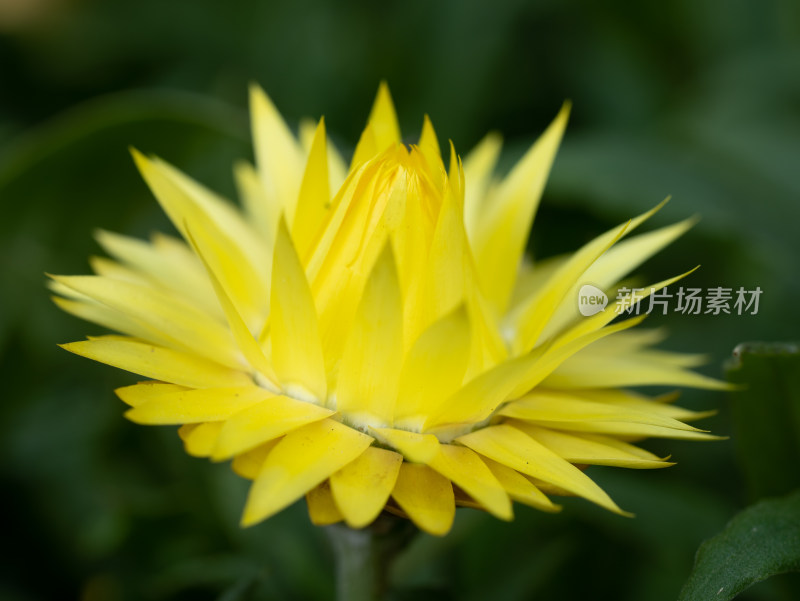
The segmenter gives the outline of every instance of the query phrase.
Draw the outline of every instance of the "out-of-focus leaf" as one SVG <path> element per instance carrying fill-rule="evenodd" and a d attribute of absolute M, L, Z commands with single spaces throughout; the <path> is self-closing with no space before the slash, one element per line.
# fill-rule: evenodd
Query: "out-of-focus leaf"
<path fill-rule="evenodd" d="M 733 417 L 733 439 L 750 493 L 755 498 L 780 495 L 800 487 L 800 372 L 800 349 L 797 344 L 780 344 L 746 343 L 735 347 L 733 362 L 728 370 L 728 380 L 741 387 L 731 394 Z"/>
<path fill-rule="evenodd" d="M 728 601 L 750 586 L 774 575 L 800 571 L 800 490 L 788 496 L 759 502 L 738 514 L 721 533 L 701 545 L 697 555 L 694 568 L 680 596 L 678 601 Z"/>

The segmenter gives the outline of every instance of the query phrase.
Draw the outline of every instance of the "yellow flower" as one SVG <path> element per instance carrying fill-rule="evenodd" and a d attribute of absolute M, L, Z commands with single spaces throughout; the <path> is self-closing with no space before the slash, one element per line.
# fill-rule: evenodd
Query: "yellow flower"
<path fill-rule="evenodd" d="M 450 530 L 456 505 L 479 507 L 503 520 L 512 519 L 512 500 L 550 512 L 558 509 L 545 494 L 575 494 L 617 513 L 623 512 L 581 469 L 587 464 L 656 469 L 670 464 L 630 443 L 649 436 L 700 440 L 710 436 L 683 423 L 703 415 L 622 390 L 626 387 L 652 384 L 718 388 L 720 383 L 689 371 L 697 357 L 651 350 L 661 333 L 628 331 L 641 317 L 614 323 L 613 309 L 582 318 L 577 309 L 577 286 L 588 281 L 612 293 L 621 278 L 692 225 L 687 221 L 621 241 L 658 208 L 610 230 L 572 254 L 533 265 L 523 254 L 531 223 L 569 114 L 568 105 L 504 179 L 492 176 L 501 141 L 490 134 L 462 163 L 451 145 L 446 169 L 431 122 L 425 118 L 418 145 L 403 145 L 388 88 L 382 85 L 349 169 L 327 140 L 324 123 L 301 127 L 298 141 L 260 88 L 250 93 L 257 169 L 246 163 L 235 168 L 243 212 L 160 159 L 133 153 L 137 167 L 185 241 L 156 233 L 150 243 L 102 231 L 97 239 L 113 259 L 93 259 L 94 276 L 53 276 L 56 303 L 68 312 L 120 333 L 63 345 L 68 351 L 150 378 L 116 392 L 130 407 L 125 416 L 140 424 L 177 424 L 188 454 L 230 461 L 236 473 L 253 480 L 241 523 L 257 524 L 305 495 L 313 523 L 328 524 L 342 520 L 355 529 L 369 525 L 383 509 L 409 518 L 423 530 L 441 536 Z M 654 284 L 655 291 L 676 279 Z"/>

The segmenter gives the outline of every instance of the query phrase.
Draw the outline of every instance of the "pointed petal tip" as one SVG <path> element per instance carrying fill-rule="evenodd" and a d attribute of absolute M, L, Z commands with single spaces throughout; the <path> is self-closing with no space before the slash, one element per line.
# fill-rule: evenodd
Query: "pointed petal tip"
<path fill-rule="evenodd" d="M 71 353 L 81 356 L 84 354 L 80 352 L 80 346 L 84 341 L 72 341 L 74 342 L 62 343 L 57 344 L 57 346 Z"/>
<path fill-rule="evenodd" d="M 146 155 L 134 147 L 130 147 L 129 150 L 139 173 L 147 180 L 147 176 L 148 172 L 151 172 L 156 169 L 159 159 L 154 155 Z"/>
<path fill-rule="evenodd" d="M 150 422 L 141 419 L 135 407 L 131 407 L 123 413 L 123 417 L 134 423 L 141 425 L 155 425 Z"/>
<path fill-rule="evenodd" d="M 686 224 L 686 228 L 687 230 L 693 227 L 702 220 L 701 214 L 696 214 L 689 217 L 681 222 L 682 223 Z"/>
<path fill-rule="evenodd" d="M 141 165 L 149 163 L 149 159 L 140 151 L 134 146 L 129 146 L 128 150 L 137 166 L 141 169 Z"/>
<path fill-rule="evenodd" d="M 490 130 L 482 139 L 478 144 L 501 145 L 503 141 L 503 136 L 501 132 L 497 130 Z"/>
<path fill-rule="evenodd" d="M 570 99 L 565 99 L 563 102 L 556 119 L 560 121 L 565 125 L 570 116 L 573 104 Z"/>
<path fill-rule="evenodd" d="M 510 522 L 514 521 L 513 503 L 508 503 L 507 511 L 505 507 L 502 513 L 498 513 L 497 511 L 489 512 L 492 516 L 503 521 Z"/>
<path fill-rule="evenodd" d="M 380 105 L 386 105 L 394 109 L 394 105 L 388 82 L 384 79 L 379 82 L 378 88 L 373 105 L 373 110 Z"/>
<path fill-rule="evenodd" d="M 103 228 L 98 227 L 93 229 L 92 233 L 92 237 L 102 246 L 104 241 L 111 237 L 116 235 L 112 232 Z"/>
<path fill-rule="evenodd" d="M 258 101 L 268 100 L 268 96 L 261 85 L 255 81 L 251 81 L 248 86 L 248 92 L 249 98 L 251 105 Z"/>
<path fill-rule="evenodd" d="M 239 524 L 241 528 L 248 528 L 255 525 L 261 521 L 261 520 L 254 516 L 251 516 L 245 513 L 240 520 L 240 524 Z"/>

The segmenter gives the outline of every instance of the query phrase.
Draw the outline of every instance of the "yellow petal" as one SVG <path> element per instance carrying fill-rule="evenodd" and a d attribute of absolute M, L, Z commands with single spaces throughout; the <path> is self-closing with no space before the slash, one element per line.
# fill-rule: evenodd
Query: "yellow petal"
<path fill-rule="evenodd" d="M 329 137 L 326 139 L 329 180 L 329 189 L 333 192 L 339 190 L 348 175 L 348 167 L 340 153 Z M 317 127 L 313 120 L 305 118 L 301 120 L 299 127 L 299 137 L 304 152 L 308 155 L 312 147 Z"/>
<path fill-rule="evenodd" d="M 269 281 L 263 266 L 268 255 L 260 240 L 233 207 L 215 197 L 212 193 L 167 164 L 157 159 L 150 160 L 134 150 L 133 155 L 138 168 L 159 202 L 176 227 L 188 241 L 187 226 L 191 226 L 195 237 L 201 231 L 214 240 L 216 253 L 208 259 L 239 310 L 251 327 L 259 327 L 267 311 Z"/>
<path fill-rule="evenodd" d="M 164 396 L 177 392 L 189 390 L 185 387 L 154 381 L 145 381 L 137 384 L 115 389 L 115 394 L 124 402 L 132 407 L 136 407 L 144 403 L 155 400 Z"/>
<path fill-rule="evenodd" d="M 416 341 L 406 355 L 400 378 L 400 385 L 396 411 L 395 424 L 402 424 L 403 420 L 412 420 L 433 410 L 448 399 L 462 384 L 469 358 L 471 337 L 470 324 L 465 308 L 461 307 L 442 318 L 427 329 Z"/>
<path fill-rule="evenodd" d="M 57 281 L 123 314 L 125 318 L 134 321 L 149 333 L 148 339 L 177 349 L 199 354 L 208 359 L 236 369 L 243 366 L 229 331 L 216 320 L 193 306 L 167 294 L 146 286 L 98 276 L 51 276 Z"/>
<path fill-rule="evenodd" d="M 362 132 L 355 149 L 350 168 L 352 173 L 365 162 L 376 156 L 379 152 L 376 136 L 372 125 L 369 122 Z"/>
<path fill-rule="evenodd" d="M 449 423 L 476 423 L 482 421 L 507 399 L 509 393 L 522 377 L 531 361 L 531 357 L 522 357 L 502 363 L 472 379 L 448 398 L 446 402 L 440 404 L 438 410 L 428 410 L 424 426 L 426 430 L 432 430 Z"/>
<path fill-rule="evenodd" d="M 308 280 L 314 283 L 315 289 L 321 286 L 320 279 L 327 284 L 326 278 L 330 275 L 328 266 L 332 263 L 351 265 L 357 257 L 353 251 L 360 247 L 367 221 L 367 203 L 359 202 L 362 197 L 370 195 L 374 190 L 376 183 L 376 176 L 381 169 L 380 161 L 369 161 L 350 172 L 346 181 L 331 202 L 331 210 L 327 217 L 323 232 L 307 263 Z M 339 257 L 346 252 L 347 256 Z M 356 239 L 351 242 L 351 237 Z"/>
<path fill-rule="evenodd" d="M 297 197 L 303 173 L 303 154 L 296 140 L 272 102 L 259 86 L 253 84 L 250 89 L 250 102 L 252 134 L 258 170 L 268 194 L 278 203 L 289 224 L 294 222 Z"/>
<path fill-rule="evenodd" d="M 496 517 L 505 520 L 513 519 L 513 514 L 510 500 L 503 487 L 476 453 L 467 448 L 449 444 L 439 445 L 439 451 L 428 464 L 433 469 L 453 482 L 484 508 Z"/>
<path fill-rule="evenodd" d="M 392 496 L 399 506 L 420 529 L 435 536 L 444 536 L 450 530 L 455 514 L 455 501 L 452 486 L 449 480 L 425 465 L 411 464 L 403 462 L 395 486 L 392 492 Z"/>
<path fill-rule="evenodd" d="M 349 335 L 340 364 L 336 399 L 338 410 L 353 413 L 364 413 L 376 417 L 384 424 L 391 423 L 397 393 L 403 354 L 403 309 L 398 279 L 391 246 L 387 244 L 370 274 Z"/>
<path fill-rule="evenodd" d="M 251 367 L 263 375 L 272 386 L 277 390 L 276 377 L 271 366 L 267 360 L 262 349 L 257 342 L 231 298 L 215 272 L 208 258 L 215 253 L 213 240 L 207 236 L 203 230 L 198 231 L 198 239 L 194 238 L 191 231 L 187 230 L 188 235 L 197 254 L 202 261 L 219 302 L 227 319 L 230 330 L 240 350 Z"/>
<path fill-rule="evenodd" d="M 578 338 L 602 328 L 619 316 L 615 310 L 607 310 L 590 317 L 585 317 L 579 320 L 566 330 L 560 333 L 553 339 L 552 343 L 554 347 L 565 345 Z M 680 275 L 661 281 L 642 290 L 640 298 L 643 300 L 647 299 L 650 295 L 686 277 L 698 269 L 698 266 Z M 614 297 L 615 293 L 611 293 L 610 298 Z"/>
<path fill-rule="evenodd" d="M 96 275 L 103 276 L 108 278 L 131 282 L 141 285 L 153 286 L 153 281 L 133 269 L 115 261 L 104 257 L 90 256 L 89 263 L 92 270 Z"/>
<path fill-rule="evenodd" d="M 427 272 L 429 248 L 436 222 L 435 216 L 423 206 L 421 199 L 422 193 L 417 186 L 409 186 L 406 196 L 405 210 L 399 226 L 393 234 L 392 239 L 404 301 L 405 319 L 405 346 L 409 347 L 430 323 L 427 304 L 425 277 L 419 277 Z"/>
<path fill-rule="evenodd" d="M 334 370 L 359 305 L 366 279 L 386 244 L 389 234 L 394 228 L 393 220 L 398 218 L 390 208 L 401 204 L 406 186 L 406 177 L 403 170 L 377 160 L 365 164 L 361 178 L 346 189 L 339 206 L 334 209 L 326 231 L 309 263 L 309 277 L 320 317 L 320 328 L 328 368 Z M 329 238 L 328 233 L 333 226 L 338 228 Z M 394 153 L 406 153 L 405 149 L 397 148 Z M 328 249 L 324 256 L 318 254 L 324 249 Z"/>
<path fill-rule="evenodd" d="M 310 519 L 313 524 L 319 526 L 325 526 L 337 523 L 343 520 L 343 516 L 334 500 L 329 481 L 325 481 L 309 491 L 306 495 L 306 500 Z"/>
<path fill-rule="evenodd" d="M 481 457 L 482 461 L 490 470 L 512 499 L 544 511 L 553 512 L 560 511 L 561 507 L 555 504 L 527 478 L 515 470 L 486 457 Z"/>
<path fill-rule="evenodd" d="M 681 222 L 624 240 L 617 243 L 601 256 L 589 267 L 566 295 L 558 309 L 551 317 L 542 332 L 541 338 L 546 339 L 560 330 L 571 321 L 583 319 L 578 310 L 578 305 L 575 301 L 578 295 L 580 286 L 588 282 L 604 290 L 616 283 L 656 253 L 679 237 L 696 223 L 697 219 L 688 219 Z"/>
<path fill-rule="evenodd" d="M 610 230 L 588 243 L 572 255 L 534 295 L 520 305 L 508 318 L 508 322 L 515 331 L 513 349 L 515 353 L 522 353 L 534 347 L 551 316 L 570 290 L 590 265 L 619 239 L 630 225 L 629 222 Z"/>
<path fill-rule="evenodd" d="M 541 385 L 551 388 L 575 389 L 600 387 L 619 388 L 651 385 L 666 386 L 677 386 L 717 390 L 729 390 L 729 384 L 682 368 L 671 364 L 639 358 L 634 355 L 626 356 L 604 356 L 592 353 L 586 354 L 581 353 L 575 355 L 561 365 L 543 381 Z"/>
<path fill-rule="evenodd" d="M 580 470 L 540 443 L 510 425 L 501 424 L 480 429 L 458 438 L 457 441 L 473 450 L 515 470 L 565 489 L 616 513 L 624 513 L 608 496 L 605 492 Z"/>
<path fill-rule="evenodd" d="M 213 453 L 213 460 L 224 460 L 313 422 L 329 417 L 333 412 L 320 406 L 279 395 L 266 393 L 260 402 L 249 407 L 227 419 L 221 431 L 218 443 Z"/>
<path fill-rule="evenodd" d="M 86 297 L 80 300 L 51 296 L 52 301 L 60 308 L 70 314 L 108 329 L 117 332 L 141 339 L 148 339 L 159 344 L 169 345 L 170 341 L 164 337 L 159 335 L 145 325 L 134 320 L 119 311 Z M 62 287 L 67 289 L 58 291 L 67 294 L 70 289 L 65 286 L 53 282 L 53 288 Z"/>
<path fill-rule="evenodd" d="M 328 158 L 329 178 L 331 194 L 334 194 L 342 187 L 348 175 L 348 167 L 343 157 L 329 137 L 327 142 Z"/>
<path fill-rule="evenodd" d="M 569 115 L 570 105 L 566 102 L 556 118 L 500 185 L 493 199 L 491 206 L 487 208 L 476 232 L 474 250 L 483 291 L 500 315 L 505 311 L 513 286 L 519 264 L 522 258 L 534 216 Z"/>
<path fill-rule="evenodd" d="M 513 316 L 518 314 L 519 307 L 537 293 L 569 259 L 571 254 L 565 254 L 534 261 L 529 256 L 523 257 L 509 304 L 508 314 Z"/>
<path fill-rule="evenodd" d="M 330 196 L 325 126 L 323 117 L 317 127 L 308 157 L 298 198 L 297 215 L 292 227 L 292 237 L 295 243 L 300 258 L 307 258 L 325 220 L 329 209 Z"/>
<path fill-rule="evenodd" d="M 501 336 L 501 332 L 494 313 L 491 307 L 478 288 L 473 285 L 467 300 L 468 311 L 473 328 L 472 356 L 467 372 L 468 376 L 476 375 L 507 359 L 509 355 L 506 343 Z"/>
<path fill-rule="evenodd" d="M 535 390 L 529 394 L 501 408 L 498 414 L 510 417 L 538 423 L 545 426 L 563 429 L 582 429 L 600 422 L 622 422 L 652 426 L 662 429 L 668 429 L 699 432 L 699 430 L 674 419 L 645 411 L 626 408 L 583 399 L 579 395 L 560 392 L 546 392 Z"/>
<path fill-rule="evenodd" d="M 214 224 L 210 229 L 221 234 L 219 241 L 226 240 L 231 242 L 229 250 L 235 252 L 237 257 L 246 263 L 251 275 L 257 278 L 254 284 L 267 286 L 270 280 L 264 276 L 262 268 L 267 252 L 264 242 L 249 222 L 245 220 L 240 210 L 230 202 L 160 158 L 153 158 L 149 171 L 155 170 L 169 183 L 179 199 L 175 208 L 190 208 L 183 216 L 187 224 L 197 226 L 195 217 L 199 217 L 200 222 Z"/>
<path fill-rule="evenodd" d="M 243 453 L 236 455 L 233 459 L 231 466 L 234 472 L 240 476 L 250 480 L 254 480 L 260 472 L 266 458 L 273 448 L 277 445 L 281 438 L 275 438 Z"/>
<path fill-rule="evenodd" d="M 99 229 L 94 236 L 105 251 L 131 269 L 142 279 L 146 279 L 171 292 L 186 302 L 192 303 L 210 315 L 221 316 L 213 291 L 206 280 L 202 265 L 182 241 L 163 235 L 156 237 L 152 243 Z M 95 270 L 99 275 L 108 275 L 108 271 L 102 272 Z"/>
<path fill-rule="evenodd" d="M 271 396 L 269 392 L 256 386 L 245 387 L 185 390 L 159 395 L 127 411 L 125 416 L 132 421 L 142 424 L 159 425 L 193 423 L 225 420 L 239 412 Z"/>
<path fill-rule="evenodd" d="M 611 405 L 652 413 L 684 422 L 702 419 L 714 415 L 716 411 L 692 411 L 670 403 L 677 399 L 679 395 L 675 393 L 660 396 L 652 399 L 626 390 L 604 389 L 582 389 L 575 392 L 582 398 Z"/>
<path fill-rule="evenodd" d="M 62 348 L 79 355 L 134 373 L 150 378 L 193 388 L 209 388 L 250 385 L 252 381 L 245 373 L 211 362 L 198 356 L 148 344 L 131 339 L 110 336 L 94 338 L 86 341 L 63 344 Z"/>
<path fill-rule="evenodd" d="M 330 476 L 330 486 L 338 508 L 349 526 L 353 528 L 361 528 L 371 523 L 381 512 L 394 488 L 403 459 L 398 453 L 372 446 L 367 448 L 358 458 Z"/>
<path fill-rule="evenodd" d="M 386 82 L 381 82 L 368 121 L 374 133 L 378 151 L 381 151 L 385 149 L 401 142 L 400 130 L 393 102 Z"/>
<path fill-rule="evenodd" d="M 179 434 L 183 440 L 187 454 L 197 457 L 208 457 L 214 447 L 222 425 L 222 422 L 206 422 L 208 423 L 190 424 L 183 426 L 179 429 Z"/>
<path fill-rule="evenodd" d="M 303 269 L 291 240 L 286 224 L 282 221 L 279 227 L 276 243 L 273 270 L 271 330 L 272 356 L 274 370 L 285 387 L 298 386 L 311 393 L 317 400 L 323 400 L 328 396 L 325 370 L 316 311 L 313 298 Z"/>
<path fill-rule="evenodd" d="M 705 431 L 670 428 L 652 424 L 610 420 L 606 421 L 590 421 L 582 422 L 578 421 L 550 422 L 542 422 L 541 425 L 579 433 L 600 434 L 605 434 L 618 436 L 631 439 L 636 439 L 648 437 L 652 437 L 687 440 L 720 440 L 720 437 L 709 434 Z"/>
<path fill-rule="evenodd" d="M 456 152 L 454 143 L 450 139 L 450 162 L 449 169 L 447 173 L 455 194 L 460 200 L 460 204 L 463 213 L 463 202 L 465 190 L 465 177 L 463 169 L 463 164 L 460 157 Z"/>
<path fill-rule="evenodd" d="M 423 125 L 419 141 L 419 147 L 424 153 L 436 162 L 441 162 L 441 150 L 438 141 L 438 139 L 428 114 L 424 115 Z"/>
<path fill-rule="evenodd" d="M 482 139 L 474 149 L 465 157 L 463 165 L 464 173 L 467 184 L 465 191 L 464 212 L 465 225 L 469 239 L 474 245 L 476 238 L 476 232 L 489 198 L 487 198 L 492 174 L 498 159 L 502 145 L 502 139 L 498 134 L 490 133 Z"/>
<path fill-rule="evenodd" d="M 619 333 L 613 337 L 610 337 L 597 342 L 593 348 L 605 347 L 603 348 L 617 352 L 639 351 L 644 348 L 657 344 L 665 340 L 667 336 L 667 331 L 663 328 L 653 328 L 649 329 L 639 328 L 637 329 Z"/>
<path fill-rule="evenodd" d="M 476 377 L 459 390 L 436 412 L 430 412 L 424 427 L 428 430 L 450 423 L 480 422 L 490 416 L 499 406 L 510 398 L 518 398 L 535 386 L 555 370 L 560 364 L 586 346 L 603 337 L 636 325 L 645 317 L 641 316 L 589 333 L 563 346 L 551 348 L 539 347 L 525 355 L 502 363 Z"/>
<path fill-rule="evenodd" d="M 569 302 L 571 298 L 566 298 L 570 291 L 574 289 L 589 268 L 623 236 L 629 233 L 662 208 L 669 199 L 667 198 L 652 209 L 621 225 L 606 232 L 588 243 L 572 255 L 534 295 L 521 304 L 507 319 L 507 327 L 516 330 L 512 346 L 518 353 L 534 347 L 541 338 L 543 332 L 562 302 Z M 608 322 L 612 319 L 613 312 L 608 311 L 594 316 L 601 320 L 609 313 Z"/>
<path fill-rule="evenodd" d="M 269 517 L 292 503 L 337 471 L 359 456 L 372 442 L 372 438 L 335 421 L 327 419 L 303 427 L 287 434 L 269 454 L 258 476 L 251 487 L 242 519 L 242 525 L 249 526 Z"/>
<path fill-rule="evenodd" d="M 651 453 L 612 437 L 586 434 L 576 435 L 514 421 L 512 425 L 524 432 L 569 462 L 578 464 L 601 465 L 641 469 L 647 469 L 668 467 L 675 464 L 666 461 Z"/>
<path fill-rule="evenodd" d="M 435 131 L 428 115 L 425 114 L 418 146 L 411 151 L 416 153 L 417 149 L 425 159 L 421 162 L 424 168 L 437 190 L 441 190 L 441 184 L 445 181 L 446 174 L 443 168 L 441 151 Z"/>
<path fill-rule="evenodd" d="M 247 162 L 241 161 L 234 166 L 234 176 L 239 197 L 249 221 L 262 237 L 267 247 L 271 249 L 274 244 L 275 234 L 283 208 L 274 197 L 269 194 L 265 187 L 261 178 L 253 165 Z"/>
<path fill-rule="evenodd" d="M 430 434 L 421 434 L 393 428 L 370 428 L 370 432 L 384 444 L 391 446 L 401 453 L 410 461 L 421 463 L 429 463 L 438 452 L 439 443 L 436 437 Z"/>
<path fill-rule="evenodd" d="M 512 398 L 521 396 L 539 384 L 556 369 L 566 361 L 594 343 L 606 337 L 636 326 L 647 316 L 643 315 L 622 321 L 595 331 L 591 331 L 564 344 L 554 343 L 544 354 L 540 360 L 533 361 L 511 393 Z"/>
<path fill-rule="evenodd" d="M 469 253 L 463 217 L 463 199 L 459 197 L 449 179 L 444 189 L 444 195 L 436 227 L 434 231 L 427 263 L 428 278 L 425 291 L 428 308 L 428 323 L 439 318 L 454 309 L 466 300 L 468 288 L 472 285 L 472 265 Z"/>

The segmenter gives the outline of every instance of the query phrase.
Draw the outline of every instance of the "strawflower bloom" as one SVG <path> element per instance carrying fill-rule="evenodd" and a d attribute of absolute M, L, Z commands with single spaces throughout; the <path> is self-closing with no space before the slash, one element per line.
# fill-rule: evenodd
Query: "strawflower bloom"
<path fill-rule="evenodd" d="M 304 496 L 314 524 L 345 523 L 355 529 L 371 524 L 383 510 L 411 519 L 422 531 L 441 536 L 450 530 L 456 506 L 478 507 L 503 520 L 512 520 L 512 500 L 547 511 L 559 510 L 548 495 L 577 495 L 616 513 L 624 513 L 584 471 L 587 465 L 658 469 L 671 463 L 633 444 L 644 438 L 706 439 L 709 435 L 683 423 L 705 415 L 669 404 L 673 397 L 649 398 L 624 389 L 647 385 L 719 388 L 719 382 L 690 371 L 699 357 L 653 350 L 661 332 L 632 330 L 642 316 L 620 321 L 611 309 L 583 318 L 577 308 L 577 288 L 587 281 L 613 294 L 624 276 L 692 226 L 690 220 L 625 239 L 659 207 L 606 232 L 571 254 L 533 264 L 524 253 L 533 218 L 567 121 L 568 105 L 503 179 L 493 173 L 502 142 L 490 134 L 462 162 L 451 143 L 446 167 L 433 127 L 426 117 L 417 144 L 403 145 L 389 90 L 382 84 L 349 168 L 327 139 L 324 121 L 302 126 L 296 138 L 261 88 L 250 91 L 256 167 L 242 163 L 234 170 L 243 206 L 241 210 L 162 160 L 133 152 L 139 171 L 184 240 L 156 233 L 149 242 L 101 231 L 97 240 L 113 259 L 93 258 L 94 276 L 52 276 L 55 301 L 62 309 L 118 333 L 63 345 L 70 352 L 144 376 L 146 381 L 115 391 L 130 407 L 125 416 L 140 424 L 177 425 L 188 454 L 232 463 L 233 470 L 252 481 L 241 524 L 257 524 Z M 652 285 L 657 291 L 678 278 Z"/>

